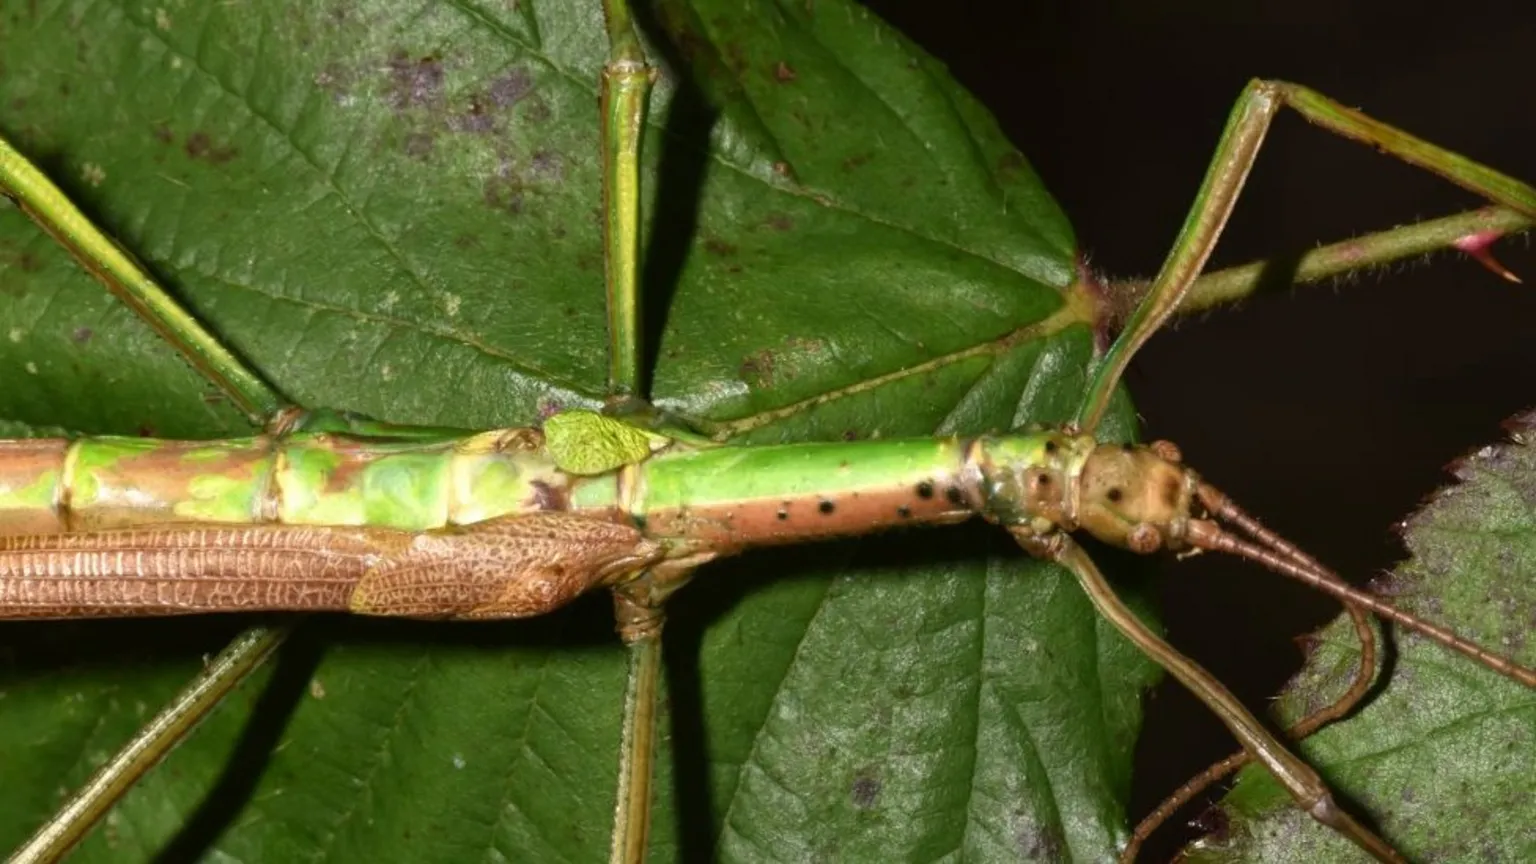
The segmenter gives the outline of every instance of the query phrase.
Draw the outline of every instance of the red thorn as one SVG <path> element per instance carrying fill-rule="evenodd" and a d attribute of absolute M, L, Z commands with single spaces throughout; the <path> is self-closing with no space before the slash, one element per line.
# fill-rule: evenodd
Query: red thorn
<path fill-rule="evenodd" d="M 1453 241 L 1452 245 L 1465 253 L 1497 275 L 1515 284 L 1523 284 L 1521 279 L 1495 259 L 1489 249 L 1492 244 L 1503 236 L 1503 232 L 1495 231 L 1484 231 L 1470 234 Z"/>

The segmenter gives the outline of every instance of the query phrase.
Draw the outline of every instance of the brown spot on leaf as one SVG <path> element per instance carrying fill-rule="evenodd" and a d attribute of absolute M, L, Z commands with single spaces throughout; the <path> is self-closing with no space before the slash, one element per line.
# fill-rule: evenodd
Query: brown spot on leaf
<path fill-rule="evenodd" d="M 72 340 L 78 344 L 84 344 L 89 342 L 94 334 L 93 329 L 83 326 L 75 328 L 71 335 Z"/>
<path fill-rule="evenodd" d="M 395 109 L 402 109 L 432 105 L 441 100 L 445 74 L 441 61 L 431 55 L 413 59 L 401 51 L 392 56 L 387 64 L 390 71 L 389 93 L 390 103 Z"/>
<path fill-rule="evenodd" d="M 488 111 L 481 97 L 472 97 L 464 113 L 449 119 L 448 126 L 455 131 L 473 134 L 486 134 L 494 131 L 495 126 L 494 119 Z"/>
<path fill-rule="evenodd" d="M 703 246 L 706 251 L 712 254 L 720 256 L 732 256 L 736 254 L 738 250 L 736 246 L 718 238 L 711 237 L 704 239 Z"/>
<path fill-rule="evenodd" d="M 883 785 L 873 768 L 863 768 L 856 774 L 851 789 L 851 800 L 855 807 L 866 810 L 874 807 L 877 802 Z"/>
<path fill-rule="evenodd" d="M 1036 825 L 1031 823 L 1020 830 L 1017 836 L 1017 844 L 1021 860 L 1034 861 L 1055 861 L 1064 859 L 1064 841 L 1059 831 L 1053 827 Z"/>
<path fill-rule="evenodd" d="M 767 388 L 772 386 L 774 381 L 773 376 L 775 361 L 774 354 L 770 351 L 764 350 L 755 353 L 743 360 L 739 368 L 739 375 L 749 386 Z"/>
<path fill-rule="evenodd" d="M 775 64 L 773 71 L 773 76 L 776 81 L 780 83 L 788 83 L 797 80 L 797 75 L 794 69 L 787 62 L 780 61 Z"/>
<path fill-rule="evenodd" d="M 488 92 L 491 104 L 503 108 L 512 106 L 523 100 L 534 88 L 534 81 L 532 75 L 524 69 L 518 68 L 508 71 L 491 82 Z"/>
<path fill-rule="evenodd" d="M 238 154 L 238 149 L 232 146 L 222 146 L 216 145 L 207 133 L 199 131 L 189 136 L 184 146 L 184 150 L 189 157 L 195 160 L 205 160 L 214 165 L 222 165 L 234 159 Z"/>
<path fill-rule="evenodd" d="M 153 137 L 160 143 L 167 146 L 174 143 L 174 135 L 168 125 L 164 124 L 158 124 L 152 131 Z"/>
<path fill-rule="evenodd" d="M 565 173 L 564 159 L 556 152 L 545 150 L 537 150 L 530 159 L 528 173 L 531 179 L 536 182 L 554 184 L 564 180 Z"/>
<path fill-rule="evenodd" d="M 776 213 L 772 213 L 765 219 L 764 224 L 771 229 L 777 231 L 788 231 L 794 229 L 794 222 L 792 218 L 786 214 Z"/>
<path fill-rule="evenodd" d="M 874 153 L 863 153 L 848 157 L 842 163 L 843 170 L 850 172 L 862 167 L 870 162 L 874 157 Z"/>

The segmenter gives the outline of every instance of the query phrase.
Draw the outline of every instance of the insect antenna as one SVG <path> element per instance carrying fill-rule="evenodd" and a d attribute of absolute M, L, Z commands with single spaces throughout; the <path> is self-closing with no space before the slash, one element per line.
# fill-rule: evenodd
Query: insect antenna
<path fill-rule="evenodd" d="M 1251 542 L 1228 531 L 1214 521 L 1202 519 L 1189 519 L 1185 541 L 1197 548 L 1225 552 L 1249 559 L 1283 575 L 1293 578 L 1348 603 L 1357 604 L 1381 618 L 1398 624 L 1528 687 L 1536 689 L 1536 671 L 1489 651 L 1449 629 L 1401 610 L 1375 595 L 1348 585 L 1337 575 L 1261 525 L 1218 490 L 1202 482 L 1195 493 L 1214 515 L 1222 517 L 1255 539 Z"/>
<path fill-rule="evenodd" d="M 1351 619 L 1360 647 L 1360 658 L 1349 688 L 1329 704 L 1317 709 L 1287 729 L 1286 734 L 1290 740 L 1302 740 L 1328 724 L 1349 714 L 1369 692 L 1375 676 L 1377 646 L 1376 637 L 1364 607 L 1345 600 L 1344 606 Z M 1134 860 L 1147 839 L 1180 809 L 1231 774 L 1252 761 L 1253 757 L 1247 750 L 1240 750 L 1212 764 L 1180 786 L 1138 823 L 1122 855 L 1122 860 Z M 1270 550 L 1289 559 L 1298 566 L 1310 568 L 1329 578 L 1335 576 L 1304 551 L 1262 524 L 1216 488 L 1202 482 L 1196 488 L 1197 497 L 1213 516 L 1228 521 Z"/>

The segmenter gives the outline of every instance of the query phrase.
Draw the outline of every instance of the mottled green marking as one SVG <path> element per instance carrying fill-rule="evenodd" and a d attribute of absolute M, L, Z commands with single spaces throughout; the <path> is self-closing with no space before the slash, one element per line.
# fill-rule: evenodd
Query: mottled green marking
<path fill-rule="evenodd" d="M 60 471 L 50 470 L 39 475 L 35 481 L 25 486 L 13 489 L 0 488 L 0 511 L 13 510 L 26 510 L 50 508 L 53 503 L 55 491 L 60 478 Z"/>
<path fill-rule="evenodd" d="M 256 511 L 256 488 L 250 481 L 217 475 L 201 475 L 191 479 L 187 486 L 190 498 L 175 505 L 173 511 L 178 518 L 201 522 L 235 523 L 251 521 Z"/>
<path fill-rule="evenodd" d="M 618 420 L 585 410 L 571 410 L 554 415 L 545 421 L 544 430 L 548 452 L 561 470 L 578 475 L 595 475 L 639 462 L 671 443 L 670 439 L 638 428 Z"/>
<path fill-rule="evenodd" d="M 101 478 L 115 469 L 125 459 L 148 452 L 159 446 L 159 442 L 146 439 L 104 436 L 99 438 L 83 439 L 74 444 L 70 478 L 69 500 L 72 507 L 88 508 L 99 500 L 101 492 Z"/>

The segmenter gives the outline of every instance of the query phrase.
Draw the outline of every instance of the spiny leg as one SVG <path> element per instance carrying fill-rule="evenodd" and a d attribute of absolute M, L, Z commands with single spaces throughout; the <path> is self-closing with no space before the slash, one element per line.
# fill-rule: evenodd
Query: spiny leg
<path fill-rule="evenodd" d="M 641 362 L 639 280 L 640 215 L 640 150 L 653 75 L 647 64 L 626 0 L 604 0 L 603 6 L 610 56 L 602 74 L 601 93 L 605 266 L 609 331 L 609 407 L 622 411 L 636 406 L 641 392 Z M 649 571 L 614 590 L 615 614 L 628 659 L 610 859 L 615 864 L 639 864 L 645 857 L 649 834 L 657 711 L 662 655 L 663 602 L 668 591 L 652 592 L 657 576 Z"/>
<path fill-rule="evenodd" d="M 1311 817 L 1341 833 L 1381 862 L 1400 862 L 1404 860 L 1388 844 L 1336 805 L 1324 781 L 1303 761 L 1291 753 L 1263 727 L 1219 681 L 1149 630 L 1115 594 L 1092 561 L 1068 535 L 1056 534 L 1047 542 L 1026 532 L 1015 531 L 1015 538 L 1033 554 L 1054 560 L 1072 571 L 1099 612 L 1141 650 L 1181 682 L 1216 714 L 1253 757 L 1260 761 Z"/>
<path fill-rule="evenodd" d="M 1236 102 L 1193 205 L 1168 256 L 1148 292 L 1094 372 L 1088 393 L 1073 423 L 1081 430 L 1093 431 L 1132 356 L 1179 306 L 1211 253 L 1231 213 L 1272 120 L 1281 107 L 1289 105 L 1314 124 L 1431 171 L 1472 192 L 1529 217 L 1536 217 L 1536 189 L 1480 164 L 1373 119 L 1309 89 L 1285 82 L 1256 80 L 1249 83 Z"/>
<path fill-rule="evenodd" d="M 173 299 L 132 257 L 92 223 L 45 174 L 0 137 L 0 191 L 63 246 L 86 269 L 169 342 L 208 380 L 217 386 L 257 424 L 269 423 L 291 409 L 286 399 L 247 366 Z M 281 644 L 290 627 L 253 627 L 240 634 L 98 771 L 13 855 L 12 862 L 56 861 L 72 848 L 138 779 L 157 764 L 171 749 Z"/>

